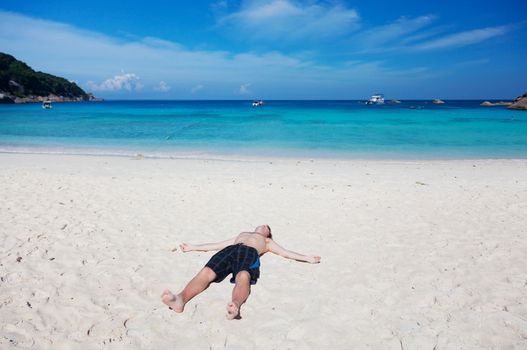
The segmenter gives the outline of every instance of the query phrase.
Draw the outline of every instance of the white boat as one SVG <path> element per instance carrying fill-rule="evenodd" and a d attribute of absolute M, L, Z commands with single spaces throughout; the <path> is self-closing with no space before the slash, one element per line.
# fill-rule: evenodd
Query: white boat
<path fill-rule="evenodd" d="M 252 106 L 254 107 L 258 107 L 264 105 L 264 102 L 261 100 L 256 100 L 252 102 Z"/>
<path fill-rule="evenodd" d="M 365 103 L 368 104 L 384 104 L 384 95 L 382 94 L 375 94 L 370 97 L 370 99 Z"/>
<path fill-rule="evenodd" d="M 52 102 L 49 100 L 45 100 L 47 101 L 43 101 L 42 106 L 43 109 L 52 109 Z"/>

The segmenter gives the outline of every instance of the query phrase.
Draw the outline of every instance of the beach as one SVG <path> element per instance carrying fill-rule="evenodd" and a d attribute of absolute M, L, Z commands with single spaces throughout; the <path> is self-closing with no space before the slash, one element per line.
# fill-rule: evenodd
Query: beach
<path fill-rule="evenodd" d="M 284 158 L 174 159 L 1 153 L 0 158 L 0 348 L 5 349 L 253 349 L 522 349 L 527 345 L 527 217 L 527 160 L 384 160 Z M 179 243 L 201 243 L 221 241 L 262 224 L 270 224 L 276 242 L 292 251 L 322 256 L 322 263 L 315 265 L 297 262 L 267 253 L 261 259 L 261 275 L 242 311 L 242 320 L 227 321 L 225 309 L 233 287 L 227 280 L 210 288 L 188 303 L 182 315 L 169 310 L 159 299 L 165 287 L 179 292 L 214 253 L 210 252 L 180 252 Z"/>

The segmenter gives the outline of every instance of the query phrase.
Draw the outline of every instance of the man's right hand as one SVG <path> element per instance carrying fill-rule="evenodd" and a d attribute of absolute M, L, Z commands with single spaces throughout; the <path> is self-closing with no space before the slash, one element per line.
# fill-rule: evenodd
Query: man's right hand
<path fill-rule="evenodd" d="M 192 250 L 190 245 L 186 243 L 181 243 L 180 246 L 181 251 L 185 253 L 186 252 L 188 252 Z"/>

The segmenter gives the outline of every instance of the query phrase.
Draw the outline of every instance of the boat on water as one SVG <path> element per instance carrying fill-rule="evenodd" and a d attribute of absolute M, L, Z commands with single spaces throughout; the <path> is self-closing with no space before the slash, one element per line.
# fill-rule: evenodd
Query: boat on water
<path fill-rule="evenodd" d="M 264 105 L 264 104 L 263 100 L 256 100 L 252 102 L 252 106 L 255 107 L 259 107 Z"/>
<path fill-rule="evenodd" d="M 52 109 L 52 102 L 49 100 L 45 100 L 47 101 L 43 101 L 42 106 L 43 109 Z"/>
<path fill-rule="evenodd" d="M 371 105 L 374 104 L 384 104 L 384 95 L 382 94 L 375 94 L 371 96 L 366 103 L 367 104 Z"/>

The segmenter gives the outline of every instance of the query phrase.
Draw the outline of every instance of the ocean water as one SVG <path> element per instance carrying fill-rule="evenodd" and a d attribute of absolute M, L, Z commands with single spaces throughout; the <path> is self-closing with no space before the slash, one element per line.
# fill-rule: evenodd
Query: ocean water
<path fill-rule="evenodd" d="M 43 110 L 39 104 L 11 105 L 0 105 L 0 152 L 92 154 L 163 157 L 255 156 L 361 158 L 422 159 L 527 158 L 527 112 L 509 110 L 503 107 L 481 107 L 478 101 L 448 101 L 443 105 L 434 105 L 428 101 L 405 101 L 398 105 L 387 104 L 378 106 L 365 105 L 363 101 L 267 101 L 263 107 L 251 107 L 251 101 L 106 101 L 78 103 L 55 103 L 52 110 Z"/>

